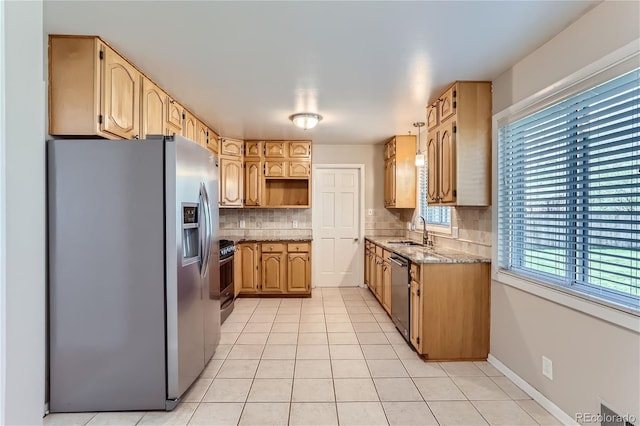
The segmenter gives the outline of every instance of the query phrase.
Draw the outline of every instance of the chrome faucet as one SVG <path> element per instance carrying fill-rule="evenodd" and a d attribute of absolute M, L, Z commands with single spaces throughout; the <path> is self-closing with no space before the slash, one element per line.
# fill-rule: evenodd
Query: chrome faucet
<path fill-rule="evenodd" d="M 427 229 L 426 222 L 425 218 L 422 216 L 417 216 L 416 221 L 417 222 L 418 219 L 422 219 L 423 225 L 423 245 L 424 245 L 430 248 L 433 248 L 433 242 L 431 238 Z M 416 224 L 415 222 L 413 225 L 413 229 L 415 232 L 416 228 Z"/>

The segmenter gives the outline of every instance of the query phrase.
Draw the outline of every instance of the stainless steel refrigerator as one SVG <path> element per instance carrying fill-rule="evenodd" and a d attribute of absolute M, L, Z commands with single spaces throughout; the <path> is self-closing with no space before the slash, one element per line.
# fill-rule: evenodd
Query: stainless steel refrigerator
<path fill-rule="evenodd" d="M 216 156 L 186 138 L 157 136 L 141 141 L 77 140 L 53 140 L 48 142 L 49 329 L 50 412 L 172 409 L 201 372 L 218 345 L 220 334 L 218 207 L 218 169 Z"/>

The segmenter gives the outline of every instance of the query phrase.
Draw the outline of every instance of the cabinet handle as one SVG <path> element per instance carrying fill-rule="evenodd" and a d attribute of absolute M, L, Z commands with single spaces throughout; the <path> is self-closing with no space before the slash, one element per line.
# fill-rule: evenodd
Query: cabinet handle
<path fill-rule="evenodd" d="M 133 139 L 139 139 L 139 134 L 137 134 L 133 136 Z"/>
<path fill-rule="evenodd" d="M 171 99 L 169 101 L 170 104 L 175 104 L 175 100 Z"/>

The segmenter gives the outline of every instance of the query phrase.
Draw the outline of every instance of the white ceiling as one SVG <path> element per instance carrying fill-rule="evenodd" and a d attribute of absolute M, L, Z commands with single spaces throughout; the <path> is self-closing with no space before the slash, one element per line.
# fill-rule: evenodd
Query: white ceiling
<path fill-rule="evenodd" d="M 46 34 L 88 34 L 101 36 L 223 136 L 250 139 L 313 139 L 315 143 L 338 144 L 359 144 L 378 143 L 392 135 L 416 131 L 410 123 L 425 120 L 425 105 L 453 80 L 492 80 L 578 18 L 599 1 L 559 1 L 323 2 L 101 1 L 67 1 L 45 0 L 44 25 Z M 289 114 L 304 111 L 318 112 L 325 118 L 315 129 L 305 132 L 294 127 L 288 119 Z"/>

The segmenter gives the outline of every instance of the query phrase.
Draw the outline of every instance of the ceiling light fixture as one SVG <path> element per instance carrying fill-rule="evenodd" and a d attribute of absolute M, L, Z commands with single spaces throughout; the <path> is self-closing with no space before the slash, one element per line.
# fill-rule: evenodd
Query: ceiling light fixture
<path fill-rule="evenodd" d="M 421 152 L 420 147 L 421 141 L 420 137 L 421 133 L 421 128 L 426 125 L 425 124 L 424 122 L 416 122 L 412 125 L 418 128 L 417 151 L 415 159 L 415 164 L 418 168 L 425 165 L 425 155 Z"/>
<path fill-rule="evenodd" d="M 297 113 L 290 116 L 289 118 L 293 123 L 296 126 L 304 130 L 310 129 L 314 128 L 323 117 L 321 115 L 314 113 Z"/>

